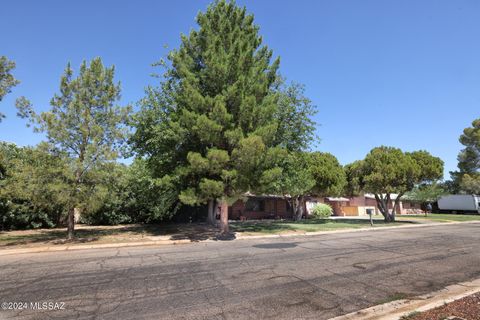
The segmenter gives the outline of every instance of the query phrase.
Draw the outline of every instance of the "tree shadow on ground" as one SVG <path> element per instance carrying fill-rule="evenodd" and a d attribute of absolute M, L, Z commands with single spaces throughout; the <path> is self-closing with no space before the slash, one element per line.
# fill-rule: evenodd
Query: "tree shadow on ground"
<path fill-rule="evenodd" d="M 256 233 L 270 233 L 304 231 L 316 231 L 319 226 L 326 225 L 336 228 L 335 225 L 346 224 L 352 227 L 362 227 L 370 224 L 369 219 L 309 219 L 300 221 L 280 220 L 237 221 L 230 223 L 231 232 L 225 235 L 221 235 L 218 228 L 205 223 L 173 223 L 151 224 L 139 224 L 112 226 L 97 226 L 79 225 L 75 232 L 75 240 L 66 241 L 67 232 L 66 228 L 46 229 L 0 232 L 0 247 L 6 247 L 22 245 L 45 244 L 57 245 L 95 242 L 104 240 L 110 242 L 121 242 L 155 240 L 162 238 L 162 240 L 189 240 L 193 242 L 208 240 L 226 241 L 235 239 L 235 232 Z M 387 225 L 383 220 L 374 220 L 374 225 Z M 401 221 L 402 225 L 409 221 Z"/>
<path fill-rule="evenodd" d="M 75 239 L 66 241 L 67 233 L 66 229 L 44 229 L 4 232 L 0 232 L 0 247 L 46 243 L 55 245 L 62 244 L 69 244 L 93 242 L 108 238 L 114 242 L 122 241 L 157 240 L 150 237 L 166 236 L 170 240 L 188 240 L 195 242 L 209 239 L 214 240 L 229 240 L 234 239 L 234 235 L 230 234 L 222 236 L 219 235 L 218 228 L 204 223 L 181 224 L 177 223 L 166 223 L 162 224 L 143 224 L 116 226 L 92 226 L 80 225 L 75 231 Z"/>

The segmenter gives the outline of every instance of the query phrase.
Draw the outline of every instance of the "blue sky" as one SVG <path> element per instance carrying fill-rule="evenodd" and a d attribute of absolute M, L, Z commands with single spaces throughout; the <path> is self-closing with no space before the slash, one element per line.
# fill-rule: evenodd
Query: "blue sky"
<path fill-rule="evenodd" d="M 289 79 L 305 84 L 308 95 L 318 107 L 318 134 L 322 140 L 317 149 L 333 153 L 344 164 L 363 158 L 371 148 L 381 145 L 397 146 L 407 151 L 425 149 L 445 160 L 446 172 L 456 169 L 456 157 L 461 147 L 457 139 L 464 128 L 480 115 L 480 1 L 472 0 L 441 1 L 425 0 L 353 0 L 329 1 L 301 0 L 295 1 L 263 0 L 259 1 L 236 1 L 253 13 L 266 43 L 281 60 L 281 73 Z M 164 44 L 172 48 L 178 47 L 180 34 L 196 27 L 194 18 L 198 12 L 204 10 L 210 1 L 117 1 L 50 1 L 4 0 L 2 4 L 0 54 L 16 61 L 15 76 L 22 81 L 0 104 L 0 110 L 8 116 L 0 125 L 0 139 L 25 145 L 37 143 L 43 138 L 24 126 L 24 122 L 15 117 L 14 100 L 21 95 L 28 96 L 38 109 L 45 110 L 51 97 L 58 89 L 60 75 L 68 61 L 77 71 L 81 60 L 101 56 L 106 65 L 116 65 L 116 78 L 122 82 L 122 103 L 133 103 L 142 97 L 144 86 L 157 82 L 149 76 L 154 70 L 150 65 L 167 54 Z"/>

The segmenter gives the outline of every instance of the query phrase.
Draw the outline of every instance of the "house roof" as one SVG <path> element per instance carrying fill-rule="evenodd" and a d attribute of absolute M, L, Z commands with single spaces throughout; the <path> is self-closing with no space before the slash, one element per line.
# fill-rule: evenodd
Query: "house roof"
<path fill-rule="evenodd" d="M 339 197 L 327 197 L 325 198 L 329 201 L 336 202 L 334 201 L 342 202 L 346 202 L 350 200 L 349 198 Z"/>
<path fill-rule="evenodd" d="M 244 192 L 244 196 L 249 197 L 253 197 L 270 198 L 280 198 L 284 199 L 286 198 L 290 198 L 290 196 L 288 195 L 284 195 L 266 194 L 254 194 L 250 192 L 246 192 L 245 194 Z"/>
<path fill-rule="evenodd" d="M 367 194 L 364 194 L 365 199 L 366 198 L 375 199 L 375 195 L 370 193 L 365 193 Z M 398 194 L 392 193 L 390 195 L 390 199 L 392 200 L 396 200 L 398 196 Z M 382 195 L 385 196 L 385 194 Z"/>

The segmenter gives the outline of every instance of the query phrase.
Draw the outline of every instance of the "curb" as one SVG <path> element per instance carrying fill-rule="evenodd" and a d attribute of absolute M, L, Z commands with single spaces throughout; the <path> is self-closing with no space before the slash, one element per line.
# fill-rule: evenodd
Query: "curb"
<path fill-rule="evenodd" d="M 159 240 L 136 242 L 114 243 L 83 245 L 56 246 L 52 246 L 33 248 L 5 249 L 0 249 L 0 256 L 15 254 L 38 253 L 77 250 L 110 248 L 133 247 L 138 246 L 173 245 L 193 243 L 197 242 L 186 239 L 181 239 L 179 240 Z M 459 221 L 455 222 L 427 223 L 397 226 L 390 226 L 374 228 L 345 229 L 339 230 L 296 233 L 264 235 L 246 235 L 248 236 L 237 235 L 235 240 L 248 240 L 261 239 L 282 238 L 301 237 L 334 234 L 343 233 L 366 232 L 376 232 L 384 230 L 408 228 L 414 228 L 436 226 L 442 226 L 460 224 L 480 223 L 480 221 Z M 212 242 L 216 240 L 207 239 L 199 242 Z"/>
<path fill-rule="evenodd" d="M 15 254 L 36 253 L 54 252 L 63 251 L 94 249 L 114 248 L 127 247 L 143 246 L 164 245 L 174 245 L 192 243 L 192 241 L 187 239 L 183 240 L 166 240 L 137 242 L 119 243 L 96 244 L 88 245 L 75 245 L 59 247 L 53 246 L 34 248 L 8 249 L 0 250 L 0 256 L 7 255 Z"/>
<path fill-rule="evenodd" d="M 331 320 L 398 320 L 403 316 L 407 316 L 413 312 L 421 312 L 429 310 L 468 296 L 475 293 L 480 292 L 480 278 L 475 280 L 456 284 L 448 286 L 443 289 L 427 294 L 410 299 L 399 300 L 375 306 L 330 319 Z"/>

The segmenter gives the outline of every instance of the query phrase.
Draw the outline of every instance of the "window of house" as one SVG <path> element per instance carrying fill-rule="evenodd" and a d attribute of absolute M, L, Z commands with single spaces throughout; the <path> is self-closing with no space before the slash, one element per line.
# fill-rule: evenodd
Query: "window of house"
<path fill-rule="evenodd" d="M 292 206 L 290 202 L 291 201 L 286 201 L 286 206 L 287 212 L 292 212 L 293 210 Z"/>
<path fill-rule="evenodd" d="M 263 199 L 259 199 L 249 198 L 246 203 L 245 208 L 248 211 L 265 211 L 265 200 Z"/>

